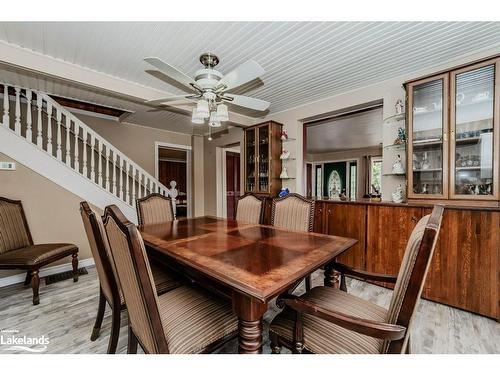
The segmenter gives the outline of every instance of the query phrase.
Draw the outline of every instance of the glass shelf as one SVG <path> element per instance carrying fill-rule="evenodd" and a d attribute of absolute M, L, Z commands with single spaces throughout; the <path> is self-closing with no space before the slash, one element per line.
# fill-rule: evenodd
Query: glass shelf
<path fill-rule="evenodd" d="M 394 123 L 399 122 L 405 120 L 405 113 L 400 113 L 402 114 L 398 114 L 390 116 L 384 119 L 383 122 L 386 124 Z"/>
<path fill-rule="evenodd" d="M 405 177 L 406 175 L 406 173 L 384 173 L 383 176 L 396 176 Z"/>
<path fill-rule="evenodd" d="M 289 138 L 291 137 L 288 138 L 284 140 L 282 140 L 283 143 L 292 142 L 292 141 L 296 141 L 296 138 Z"/>
<path fill-rule="evenodd" d="M 394 145 L 390 145 L 384 146 L 384 150 L 406 150 L 406 144 L 392 144 Z"/>
<path fill-rule="evenodd" d="M 282 161 L 285 161 L 296 160 L 296 158 L 287 158 L 283 159 L 279 159 Z"/>
<path fill-rule="evenodd" d="M 280 177 L 281 180 L 288 180 L 295 179 L 295 177 Z"/>

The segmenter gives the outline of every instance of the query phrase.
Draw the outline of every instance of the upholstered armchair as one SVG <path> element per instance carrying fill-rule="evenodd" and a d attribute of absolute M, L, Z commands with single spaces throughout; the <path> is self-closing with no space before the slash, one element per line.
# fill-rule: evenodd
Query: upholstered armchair
<path fill-rule="evenodd" d="M 176 218 L 173 209 L 172 201 L 170 197 L 166 197 L 157 193 L 152 193 L 144 197 L 136 200 L 136 206 L 139 225 L 155 224 L 163 222 L 172 221 Z"/>
<path fill-rule="evenodd" d="M 283 296 L 278 300 L 286 307 L 271 323 L 270 328 L 271 346 L 273 353 L 279 353 L 282 345 L 287 347 L 295 353 L 310 352 L 310 353 L 341 354 L 410 353 L 409 339 L 412 320 L 418 304 L 440 230 L 444 206 L 435 206 L 431 214 L 424 217 L 417 223 L 408 241 L 398 276 L 376 274 L 337 264 L 333 267 L 342 274 L 342 278 L 349 275 L 368 280 L 386 282 L 396 284 L 388 310 L 382 307 L 347 293 L 345 279 L 341 284 L 341 290 L 328 286 L 315 287 L 300 297 L 291 295 Z"/>
<path fill-rule="evenodd" d="M 251 193 L 247 193 L 237 199 L 238 201 L 236 211 L 236 220 L 242 222 L 257 224 L 259 224 L 262 222 L 263 210 L 263 202 L 262 198 L 258 197 Z"/>
<path fill-rule="evenodd" d="M 78 247 L 72 244 L 64 243 L 34 244 L 25 215 L 21 201 L 11 200 L 0 196 L 0 269 L 21 269 L 27 271 L 25 285 L 31 284 L 33 292 L 33 305 L 39 305 L 39 272 L 40 268 L 68 256 L 72 257 L 73 278 L 74 282 L 78 281 Z"/>

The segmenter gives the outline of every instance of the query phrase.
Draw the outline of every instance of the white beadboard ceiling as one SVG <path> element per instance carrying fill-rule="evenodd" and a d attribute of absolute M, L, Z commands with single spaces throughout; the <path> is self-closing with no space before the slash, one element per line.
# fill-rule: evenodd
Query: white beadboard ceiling
<path fill-rule="evenodd" d="M 201 66 L 197 57 L 207 50 L 218 55 L 221 62 L 217 68 L 225 74 L 251 57 L 259 62 L 266 71 L 260 86 L 249 86 L 245 94 L 271 102 L 270 114 L 440 64 L 482 49 L 500 46 L 500 22 L 117 22 L 74 22 L 68 23 L 2 22 L 0 26 L 0 41 L 132 82 L 177 94 L 183 91 L 149 76 L 144 70 L 150 68 L 142 59 L 148 56 L 158 56 L 191 76 Z M 73 85 L 66 83 L 66 96 L 101 104 L 108 99 L 96 92 L 72 91 Z M 59 95 L 63 92 L 52 92 Z"/>
<path fill-rule="evenodd" d="M 347 116 L 330 121 L 326 121 L 320 124 L 309 126 L 307 129 L 307 154 L 317 154 L 379 146 L 382 142 L 382 125 L 383 121 L 382 108 L 373 109 L 359 114 Z"/>

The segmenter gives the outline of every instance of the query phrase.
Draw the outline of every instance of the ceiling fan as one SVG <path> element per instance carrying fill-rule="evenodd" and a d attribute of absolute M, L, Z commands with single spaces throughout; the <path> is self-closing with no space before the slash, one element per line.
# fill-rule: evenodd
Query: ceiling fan
<path fill-rule="evenodd" d="M 205 53 L 200 56 L 200 61 L 205 67 L 197 70 L 193 79 L 169 64 L 156 57 L 150 57 L 143 59 L 169 78 L 181 84 L 183 89 L 190 90 L 192 94 L 173 96 L 147 101 L 148 104 L 159 105 L 174 101 L 187 101 L 197 104 L 192 113 L 192 123 L 203 124 L 207 118 L 209 126 L 216 127 L 221 126 L 221 121 L 229 121 L 228 107 L 223 103 L 227 102 L 238 106 L 258 111 L 264 111 L 269 108 L 270 102 L 250 97 L 229 93 L 235 89 L 261 76 L 265 71 L 258 63 L 252 60 L 247 61 L 225 75 L 213 68 L 219 63 L 218 57 L 211 53 Z M 164 80 L 161 76 L 153 75 L 157 78 Z"/>

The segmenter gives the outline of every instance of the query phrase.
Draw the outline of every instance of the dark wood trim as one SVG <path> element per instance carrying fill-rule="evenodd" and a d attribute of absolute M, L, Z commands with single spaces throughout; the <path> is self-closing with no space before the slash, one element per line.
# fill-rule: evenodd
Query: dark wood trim
<path fill-rule="evenodd" d="M 360 279 L 365 280 L 385 282 L 392 283 L 396 283 L 397 279 L 397 276 L 391 275 L 387 275 L 356 269 L 352 267 L 339 263 L 333 263 L 332 266 L 334 270 L 339 271 L 343 275 L 348 275 Z"/>
<path fill-rule="evenodd" d="M 68 108 L 72 108 L 89 112 L 115 117 L 119 117 L 126 113 L 132 113 L 123 110 L 105 106 L 85 102 L 63 97 L 52 95 L 50 95 L 51 98 L 61 105 Z"/>

